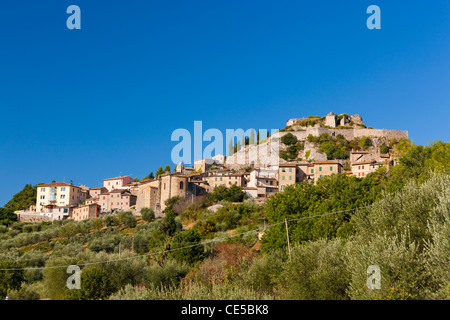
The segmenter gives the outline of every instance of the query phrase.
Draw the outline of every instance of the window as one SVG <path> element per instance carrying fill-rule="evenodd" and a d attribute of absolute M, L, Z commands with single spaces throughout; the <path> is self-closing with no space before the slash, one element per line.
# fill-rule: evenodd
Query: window
<path fill-rule="evenodd" d="M 45 192 L 45 188 L 41 188 L 41 192 Z"/>
<path fill-rule="evenodd" d="M 60 195 L 60 199 L 65 199 L 65 195 Z"/>
<path fill-rule="evenodd" d="M 180 187 L 179 185 L 181 191 L 182 189 L 183 191 L 184 186 L 184 182 L 182 181 L 180 181 Z"/>
<path fill-rule="evenodd" d="M 282 179 L 283 180 L 285 180 L 285 176 L 283 174 Z"/>
<path fill-rule="evenodd" d="M 223 180 L 221 176 L 220 179 L 221 182 Z"/>
<path fill-rule="evenodd" d="M 362 169 L 360 168 L 362 167 L 358 166 L 358 170 Z"/>
<path fill-rule="evenodd" d="M 40 198 L 41 199 L 45 199 L 45 195 L 41 195 Z"/>
<path fill-rule="evenodd" d="M 362 169 L 364 169 L 364 166 L 362 166 Z"/>
<path fill-rule="evenodd" d="M 61 192 L 64 192 L 65 191 L 65 187 L 61 187 Z"/>
<path fill-rule="evenodd" d="M 284 167 L 282 170 L 282 172 L 286 172 Z"/>
<path fill-rule="evenodd" d="M 314 173 L 314 169 L 311 169 L 311 174 Z"/>
<path fill-rule="evenodd" d="M 289 168 L 289 172 L 292 172 L 292 168 Z"/>
<path fill-rule="evenodd" d="M 289 176 L 289 180 L 292 180 L 292 176 Z"/>
<path fill-rule="evenodd" d="M 319 167 L 319 171 L 322 171 L 322 167 Z"/>
<path fill-rule="evenodd" d="M 332 171 L 333 167 L 331 165 L 330 167 L 330 171 Z"/>

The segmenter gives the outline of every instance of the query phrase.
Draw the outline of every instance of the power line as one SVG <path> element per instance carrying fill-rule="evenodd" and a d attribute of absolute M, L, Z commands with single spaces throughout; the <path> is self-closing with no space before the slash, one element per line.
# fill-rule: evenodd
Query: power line
<path fill-rule="evenodd" d="M 225 238 L 208 240 L 200 243 L 196 243 L 191 245 L 173 249 L 166 250 L 158 252 L 138 255 L 122 258 L 102 261 L 96 262 L 91 262 L 79 264 L 75 264 L 78 266 L 83 266 L 99 264 L 115 262 L 137 258 L 142 257 L 146 257 L 180 250 L 202 245 L 206 245 L 212 242 L 216 242 L 225 241 L 230 238 L 253 232 L 254 232 L 262 228 L 258 227 L 259 228 L 238 234 L 228 236 Z M 282 221 L 265 227 L 266 229 L 270 228 L 276 225 L 283 224 L 289 222 L 319 217 L 329 215 L 346 212 L 353 211 L 369 207 L 368 205 L 363 207 L 357 207 L 352 209 L 342 210 L 339 211 L 326 213 L 318 215 L 304 217 Z M 13 271 L 36 270 L 49 269 L 62 268 L 66 268 L 70 265 L 66 265 L 64 266 L 49 266 L 41 267 L 19 268 L 8 268 L 0 269 L 0 271 Z"/>

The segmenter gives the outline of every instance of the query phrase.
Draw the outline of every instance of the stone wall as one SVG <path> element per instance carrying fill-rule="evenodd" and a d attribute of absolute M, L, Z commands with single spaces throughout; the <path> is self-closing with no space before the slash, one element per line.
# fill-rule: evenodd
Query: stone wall
<path fill-rule="evenodd" d="M 402 138 L 408 138 L 408 131 L 381 129 L 356 128 L 354 129 L 334 129 L 319 127 L 305 127 L 303 131 L 297 131 L 289 132 L 290 133 L 297 137 L 297 139 L 301 141 L 305 141 L 309 134 L 317 137 L 324 133 L 327 133 L 331 136 L 336 136 L 339 134 L 343 135 L 347 140 L 353 140 L 356 138 L 360 138 L 364 136 L 368 137 L 379 138 L 384 137 L 389 140 L 393 138 L 398 140 Z M 281 137 L 288 132 L 282 132 L 278 134 Z"/>
<path fill-rule="evenodd" d="M 38 214 L 29 213 L 31 214 L 24 213 L 20 213 L 22 214 L 17 214 L 19 222 L 34 222 L 51 221 L 52 219 L 50 217 Z"/>

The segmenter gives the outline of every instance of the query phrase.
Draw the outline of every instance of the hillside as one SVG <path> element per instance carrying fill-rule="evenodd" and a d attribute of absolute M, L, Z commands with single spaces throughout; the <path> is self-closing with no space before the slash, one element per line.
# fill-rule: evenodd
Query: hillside
<path fill-rule="evenodd" d="M 250 201 L 235 203 L 224 201 L 238 195 L 239 188 L 231 192 L 228 188 L 192 203 L 179 198 L 172 198 L 168 201 L 164 220 L 146 217 L 147 221 L 126 212 L 82 221 L 72 220 L 36 223 L 15 222 L 10 227 L 0 226 L 0 289 L 0 296 L 8 295 L 10 299 L 449 299 L 450 273 L 449 267 L 450 205 L 450 143 L 437 142 L 425 147 L 410 144 L 403 147 L 400 163 L 389 171 L 381 169 L 363 179 L 344 175 L 332 175 L 319 180 L 316 185 L 305 182 L 290 186 L 272 197 L 261 207 Z M 66 287 L 67 275 L 65 266 L 81 265 L 82 288 L 70 290 Z M 366 285 L 368 265 L 380 266 L 383 279 L 380 290 L 369 290 Z M 285 219 L 287 220 L 291 249 L 288 253 Z M 210 205 L 218 202 L 217 211 L 209 210 Z"/>
<path fill-rule="evenodd" d="M 256 165 L 264 165 L 270 163 L 292 161 L 296 162 L 307 161 L 343 160 L 342 165 L 349 166 L 350 151 L 366 151 L 373 154 L 375 158 L 392 151 L 395 145 L 408 140 L 408 132 L 399 130 L 377 129 L 370 127 L 366 127 L 360 115 L 352 115 L 330 113 L 326 116 L 310 116 L 306 118 L 288 119 L 286 127 L 273 134 L 268 139 L 262 140 L 258 145 L 245 145 L 227 158 L 227 166 L 239 168 L 239 164 L 248 164 L 252 162 Z M 270 149 L 279 155 L 279 159 L 272 158 Z"/>

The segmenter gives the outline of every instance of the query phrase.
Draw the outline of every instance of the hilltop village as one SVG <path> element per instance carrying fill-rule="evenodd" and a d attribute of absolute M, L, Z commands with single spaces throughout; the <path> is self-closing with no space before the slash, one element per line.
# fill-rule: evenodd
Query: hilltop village
<path fill-rule="evenodd" d="M 315 116 L 287 120 L 286 127 L 269 137 L 246 144 L 235 146 L 234 151 L 227 156 L 217 155 L 209 159 L 196 159 L 192 167 L 179 163 L 173 172 L 165 172 L 152 179 L 135 182 L 131 176 L 105 178 L 102 185 L 92 188 L 85 185 L 76 186 L 71 183 L 55 182 L 39 185 L 37 189 L 36 205 L 25 210 L 15 211 L 20 221 L 32 222 L 71 219 L 82 220 L 116 212 L 129 211 L 139 215 L 142 208 L 152 208 L 157 216 L 162 217 L 166 201 L 171 198 L 177 196 L 192 200 L 214 191 L 217 186 L 238 186 L 246 193 L 249 199 L 261 202 L 290 185 L 307 181 L 314 184 L 324 176 L 335 174 L 351 175 L 361 178 L 383 167 L 387 170 L 398 163 L 398 157 L 393 151 L 393 146 L 400 141 L 408 138 L 408 131 L 367 128 L 359 115 L 353 115 L 328 113 L 325 117 Z M 277 146 L 276 162 L 268 162 L 259 150 L 272 150 L 275 142 Z"/>

